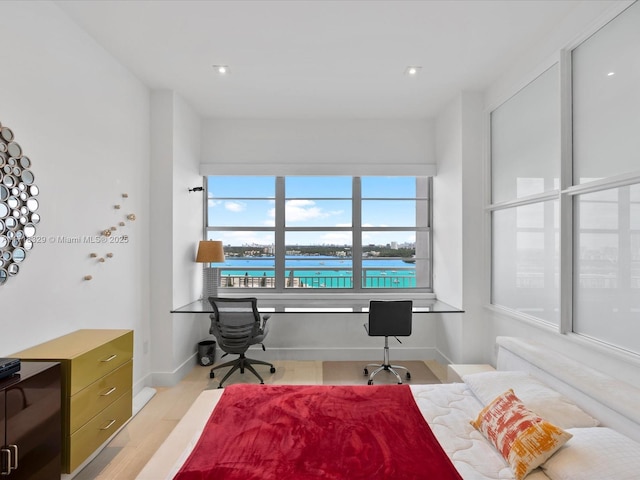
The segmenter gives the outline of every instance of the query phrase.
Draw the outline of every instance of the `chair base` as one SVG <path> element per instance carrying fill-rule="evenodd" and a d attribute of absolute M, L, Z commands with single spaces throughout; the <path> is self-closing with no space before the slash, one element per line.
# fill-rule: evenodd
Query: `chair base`
<path fill-rule="evenodd" d="M 221 368 L 232 367 L 225 375 L 219 384 L 218 388 L 223 388 L 223 384 L 235 371 L 239 369 L 241 374 L 244 374 L 244 370 L 247 369 L 255 375 L 260 380 L 260 384 L 264 384 L 264 380 L 252 365 L 265 365 L 270 367 L 270 373 L 275 373 L 276 370 L 273 364 L 259 360 L 247 358 L 244 354 L 240 354 L 239 358 L 213 367 L 210 372 L 210 378 L 214 378 L 214 371 Z"/>
<path fill-rule="evenodd" d="M 382 364 L 369 364 L 364 367 L 364 375 L 368 375 L 369 377 L 368 381 L 368 385 L 373 385 L 373 379 L 375 375 L 382 371 L 387 371 L 393 373 L 397 379 L 397 384 L 402 384 L 402 378 L 396 370 L 402 370 L 406 371 L 406 378 L 408 381 L 411 377 L 409 370 L 406 367 L 397 365 L 391 365 L 389 360 L 389 356 L 388 337 L 385 336 L 384 357 Z M 369 367 L 377 368 L 370 375 L 369 374 Z"/>
<path fill-rule="evenodd" d="M 390 372 L 395 375 L 398 384 L 402 384 L 402 378 L 396 370 L 399 369 L 406 371 L 406 377 L 408 381 L 411 377 L 410 373 L 406 367 L 401 366 L 397 365 L 393 365 L 387 364 L 388 365 L 380 364 L 367 364 L 364 369 L 364 374 L 367 375 L 369 374 L 368 367 L 379 367 L 369 375 L 368 385 L 373 385 L 373 379 L 375 375 L 381 371 L 385 370 Z"/>

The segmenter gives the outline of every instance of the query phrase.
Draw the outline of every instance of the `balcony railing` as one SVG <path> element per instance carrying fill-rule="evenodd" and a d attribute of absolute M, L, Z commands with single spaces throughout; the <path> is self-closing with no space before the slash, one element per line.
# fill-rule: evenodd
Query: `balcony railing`
<path fill-rule="evenodd" d="M 325 267 L 299 267 L 297 268 L 286 268 L 284 284 L 286 288 L 325 288 L 340 289 L 353 288 L 352 270 L 347 269 L 340 269 Z M 219 285 L 224 288 L 275 288 L 274 270 L 262 267 L 224 267 L 219 270 L 220 274 Z M 392 270 L 384 270 L 379 267 L 373 268 L 363 268 L 363 288 L 416 288 L 415 267 L 410 267 L 396 267 Z"/>

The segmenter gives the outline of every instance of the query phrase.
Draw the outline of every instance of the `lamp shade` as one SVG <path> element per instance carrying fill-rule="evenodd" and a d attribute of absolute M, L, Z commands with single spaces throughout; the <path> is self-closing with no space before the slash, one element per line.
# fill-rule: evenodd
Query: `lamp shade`
<path fill-rule="evenodd" d="M 221 263 L 225 261 L 225 258 L 222 241 L 210 240 L 208 241 L 200 241 L 198 247 L 196 262 L 203 263 Z"/>

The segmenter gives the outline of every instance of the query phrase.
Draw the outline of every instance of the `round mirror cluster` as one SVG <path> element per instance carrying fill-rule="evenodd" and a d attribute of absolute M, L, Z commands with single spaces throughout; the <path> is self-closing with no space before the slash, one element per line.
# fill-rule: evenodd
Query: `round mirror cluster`
<path fill-rule="evenodd" d="M 0 123 L 0 286 L 4 285 L 10 276 L 16 275 L 19 271 L 20 265 L 26 258 L 28 251 L 32 249 L 35 241 L 36 226 L 40 220 L 40 216 L 36 212 L 39 206 L 37 198 L 39 188 L 34 184 L 35 178 L 31 168 L 31 160 L 23 154 L 22 149 L 15 140 L 12 130 Z"/>

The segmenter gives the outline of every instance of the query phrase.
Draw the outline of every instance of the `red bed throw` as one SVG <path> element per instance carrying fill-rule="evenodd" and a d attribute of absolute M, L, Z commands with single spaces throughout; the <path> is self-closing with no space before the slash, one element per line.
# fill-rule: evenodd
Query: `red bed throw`
<path fill-rule="evenodd" d="M 310 386 L 237 384 L 226 387 L 191 455 L 174 478 L 178 480 L 286 480 L 322 479 L 327 480 L 367 480 L 386 479 L 401 480 L 422 479 L 445 480 L 461 478 L 439 444 L 419 410 L 407 385 L 359 386 Z"/>

